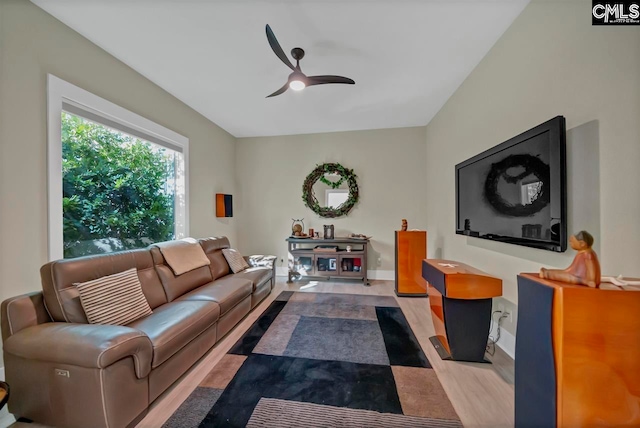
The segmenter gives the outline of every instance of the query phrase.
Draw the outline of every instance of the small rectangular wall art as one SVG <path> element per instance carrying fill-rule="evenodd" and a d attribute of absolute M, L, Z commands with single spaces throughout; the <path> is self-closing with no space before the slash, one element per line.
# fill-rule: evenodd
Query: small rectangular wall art
<path fill-rule="evenodd" d="M 216 196 L 216 217 L 233 217 L 232 204 L 232 195 L 228 194 L 221 194 L 217 193 Z"/>

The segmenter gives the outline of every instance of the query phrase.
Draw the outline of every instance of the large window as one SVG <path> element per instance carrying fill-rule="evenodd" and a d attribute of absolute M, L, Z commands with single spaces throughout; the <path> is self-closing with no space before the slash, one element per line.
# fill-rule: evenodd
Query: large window
<path fill-rule="evenodd" d="M 186 170 L 188 139 L 53 76 L 49 76 L 49 185 L 50 259 L 66 258 L 143 247 L 155 242 L 179 238 L 187 235 Z"/>

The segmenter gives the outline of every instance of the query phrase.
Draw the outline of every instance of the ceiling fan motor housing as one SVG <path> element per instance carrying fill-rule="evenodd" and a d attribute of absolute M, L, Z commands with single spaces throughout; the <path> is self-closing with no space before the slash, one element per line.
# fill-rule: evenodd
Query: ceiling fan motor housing
<path fill-rule="evenodd" d="M 304 57 L 305 53 L 305 52 L 302 48 L 296 47 L 291 50 L 291 54 L 294 59 L 298 61 L 302 59 Z"/>

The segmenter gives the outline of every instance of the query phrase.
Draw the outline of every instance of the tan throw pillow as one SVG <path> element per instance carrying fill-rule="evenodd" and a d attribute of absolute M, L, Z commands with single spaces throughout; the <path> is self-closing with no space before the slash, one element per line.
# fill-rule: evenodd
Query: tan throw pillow
<path fill-rule="evenodd" d="M 176 276 L 183 274 L 190 271 L 201 267 L 210 265 L 210 261 L 198 241 L 192 238 L 185 238 L 183 239 L 163 242 L 154 244 L 160 249 L 165 260 Z"/>
<path fill-rule="evenodd" d="M 151 309 L 142 291 L 136 268 L 132 268 L 126 271 L 106 276 L 83 283 L 74 283 L 79 292 L 81 303 L 90 324 L 124 325 L 152 313 Z"/>
<path fill-rule="evenodd" d="M 228 263 L 231 269 L 235 274 L 249 268 L 249 266 L 246 261 L 243 257 L 237 250 L 233 249 L 222 249 L 222 252 Z"/>

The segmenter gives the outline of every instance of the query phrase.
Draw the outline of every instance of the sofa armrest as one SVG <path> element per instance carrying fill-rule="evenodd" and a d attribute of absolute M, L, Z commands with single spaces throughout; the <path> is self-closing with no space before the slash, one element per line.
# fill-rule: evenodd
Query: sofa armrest
<path fill-rule="evenodd" d="M 77 324 L 61 322 L 52 322 L 29 327 L 9 337 L 4 343 L 4 352 L 26 359 L 73 365 L 90 368 L 105 368 L 118 361 L 129 356 L 133 357 L 137 378 L 143 378 L 150 373 L 153 353 L 152 345 L 150 339 L 142 332 L 126 326 L 82 324 Z"/>
<path fill-rule="evenodd" d="M 249 256 L 244 256 L 244 258 L 251 267 L 256 266 L 272 267 L 272 287 L 275 286 L 276 276 L 277 256 L 271 255 L 251 255 Z M 270 266 L 268 265 L 270 261 Z"/>
<path fill-rule="evenodd" d="M 33 326 L 51 321 L 44 304 L 44 301 L 42 292 L 35 292 L 9 298 L 2 302 L 1 309 L 1 319 L 2 337 L 3 341 L 19 331 L 28 327 Z"/>
<path fill-rule="evenodd" d="M 243 256 L 246 262 L 252 267 L 257 266 L 270 267 L 274 267 L 276 264 L 277 257 L 273 255 L 252 255 L 248 256 Z"/>

